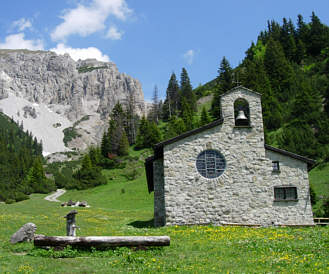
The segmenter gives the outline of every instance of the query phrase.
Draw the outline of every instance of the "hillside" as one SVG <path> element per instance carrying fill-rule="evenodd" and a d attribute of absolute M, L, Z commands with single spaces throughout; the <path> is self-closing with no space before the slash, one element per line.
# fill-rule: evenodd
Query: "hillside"
<path fill-rule="evenodd" d="M 28 198 L 28 194 L 36 192 L 46 193 L 54 189 L 55 187 L 54 183 L 46 179 L 42 167 L 42 143 L 39 143 L 37 139 L 32 136 L 30 132 L 24 132 L 22 125 L 18 126 L 14 121 L 2 113 L 0 113 L 0 168 L 1 172 L 0 183 L 0 201 L 4 201 L 10 203 L 23 200 Z"/>
<path fill-rule="evenodd" d="M 235 68 L 231 68 L 227 59 L 223 58 L 219 70 L 219 77 L 196 90 L 200 94 L 204 93 L 209 89 L 215 94 L 212 109 L 213 115 L 218 115 L 218 104 L 219 96 L 226 90 L 238 83 L 262 94 L 263 117 L 265 126 L 266 143 L 315 159 L 329 161 L 329 69 L 329 27 L 321 23 L 320 19 L 313 13 L 309 23 L 305 23 L 299 14 L 296 27 L 291 20 L 284 18 L 281 25 L 274 21 L 269 21 L 267 29 L 260 33 L 256 42 L 251 45 L 246 51 L 246 56 L 240 65 Z"/>

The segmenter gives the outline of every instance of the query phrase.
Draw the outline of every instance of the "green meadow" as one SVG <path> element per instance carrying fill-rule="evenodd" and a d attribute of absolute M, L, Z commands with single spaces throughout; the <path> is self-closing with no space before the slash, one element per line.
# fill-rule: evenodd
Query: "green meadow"
<path fill-rule="evenodd" d="M 95 188 L 81 191 L 69 191 L 59 198 L 61 201 L 76 200 L 85 200 L 92 206 L 88 208 L 77 208 L 77 224 L 80 228 L 77 233 L 78 236 L 151 235 L 169 235 L 172 244 L 168 247 L 137 250 L 128 248 L 120 248 L 105 250 L 76 250 L 69 248 L 59 251 L 38 249 L 34 248 L 33 243 L 9 244 L 10 236 L 25 223 L 32 222 L 37 225 L 37 233 L 50 236 L 65 235 L 65 215 L 73 208 L 61 207 L 59 203 L 45 201 L 43 194 L 33 194 L 29 200 L 11 204 L 0 204 L 0 273 L 158 273 L 206 273 L 329 273 L 329 227 L 301 228 L 263 228 L 200 226 L 177 226 L 157 228 L 152 227 L 153 209 L 153 194 L 148 194 L 142 160 L 136 167 L 138 178 L 128 181 L 125 174 L 131 170 L 131 165 L 122 170 L 113 170 L 104 172 L 110 183 Z"/>

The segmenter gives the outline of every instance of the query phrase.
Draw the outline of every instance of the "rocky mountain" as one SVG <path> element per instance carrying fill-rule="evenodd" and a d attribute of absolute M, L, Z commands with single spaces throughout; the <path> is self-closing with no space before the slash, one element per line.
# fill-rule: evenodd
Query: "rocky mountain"
<path fill-rule="evenodd" d="M 98 143 L 107 124 L 108 116 L 117 101 L 125 105 L 129 101 L 134 100 L 136 114 L 143 115 L 145 111 L 144 97 L 140 82 L 125 74 L 119 72 L 115 64 L 111 62 L 102 62 L 92 59 L 75 61 L 67 54 L 58 56 L 55 52 L 41 51 L 15 50 L 0 50 L 0 105 L 1 111 L 23 124 L 25 130 L 31 131 L 33 135 L 42 140 L 45 154 L 72 149 L 85 149 L 88 145 Z M 64 131 L 66 136 L 64 145 Z"/>

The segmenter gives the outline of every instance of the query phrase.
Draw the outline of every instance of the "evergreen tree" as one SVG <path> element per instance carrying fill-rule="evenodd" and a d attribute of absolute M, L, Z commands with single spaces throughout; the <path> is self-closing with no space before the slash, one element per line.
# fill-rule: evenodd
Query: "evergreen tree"
<path fill-rule="evenodd" d="M 135 99 L 133 93 L 130 93 L 127 100 L 125 115 L 125 121 L 124 125 L 127 137 L 130 145 L 134 144 L 136 139 L 138 123 L 139 118 L 136 114 L 136 104 Z"/>
<path fill-rule="evenodd" d="M 180 83 L 180 105 L 182 108 L 182 102 L 184 98 L 189 105 L 192 111 L 194 112 L 197 110 L 196 103 L 196 96 L 194 92 L 193 91 L 188 74 L 185 68 L 182 68 Z"/>
<path fill-rule="evenodd" d="M 228 61 L 224 56 L 220 64 L 220 68 L 218 70 L 219 75 L 217 78 L 217 87 L 215 91 L 212 103 L 211 110 L 212 116 L 217 119 L 221 117 L 220 100 L 220 96 L 225 92 L 229 90 L 233 87 L 233 72 L 231 67 Z"/>
<path fill-rule="evenodd" d="M 319 121 L 320 117 L 320 111 L 319 111 L 322 107 L 322 100 L 319 93 L 315 90 L 312 90 L 310 83 L 305 80 L 299 84 L 299 92 L 297 95 L 291 111 L 291 119 L 297 119 L 301 121 L 310 125 L 317 125 Z"/>
<path fill-rule="evenodd" d="M 123 156 L 128 155 L 129 153 L 129 142 L 126 134 L 125 131 L 123 131 L 119 146 L 118 153 L 118 155 Z"/>
<path fill-rule="evenodd" d="M 147 136 L 148 132 L 149 123 L 147 119 L 144 117 L 141 118 L 138 130 L 138 133 L 136 139 L 136 146 L 134 146 L 138 149 L 141 149 L 145 147 L 145 136 Z"/>
<path fill-rule="evenodd" d="M 323 49 L 329 46 L 329 29 L 321 23 L 320 19 L 316 16 L 314 12 L 312 12 L 310 27 L 309 35 L 308 50 L 309 54 L 313 56 L 316 56 L 320 54 L 322 49 Z"/>
<path fill-rule="evenodd" d="M 82 163 L 82 167 L 80 167 L 84 170 L 88 170 L 92 168 L 93 166 L 90 158 L 88 154 L 86 154 L 83 158 Z"/>
<path fill-rule="evenodd" d="M 179 86 L 176 77 L 175 73 L 172 73 L 170 78 L 166 92 L 166 98 L 163 105 L 163 110 L 162 114 L 165 121 L 169 120 L 173 115 L 177 115 L 178 111 L 179 99 Z"/>
<path fill-rule="evenodd" d="M 151 122 L 149 126 L 149 129 L 148 136 L 146 136 L 147 144 L 146 148 L 147 147 L 153 147 L 153 146 L 161 141 L 161 133 L 157 125 L 153 122 Z"/>
<path fill-rule="evenodd" d="M 317 140 L 315 138 L 313 129 L 306 123 L 302 121 L 298 121 L 297 119 L 285 126 L 282 130 L 282 137 L 278 140 L 280 148 L 293 152 L 300 155 L 304 155 L 311 158 L 316 157 L 316 155 L 320 153 Z"/>
<path fill-rule="evenodd" d="M 149 122 L 144 116 L 141 120 L 139 129 L 138 134 L 136 140 L 136 144 L 135 148 L 137 149 L 148 148 L 152 147 L 156 143 L 160 142 L 161 138 L 161 134 L 159 129 L 155 123 L 153 122 Z"/>
<path fill-rule="evenodd" d="M 90 160 L 91 160 L 92 166 L 96 166 L 100 164 L 102 155 L 101 150 L 99 147 L 90 147 L 88 152 Z"/>
<path fill-rule="evenodd" d="M 302 15 L 299 14 L 298 17 L 297 25 L 296 36 L 298 40 L 299 40 L 304 44 L 308 43 L 309 41 L 309 29 L 307 25 L 305 23 L 303 19 Z"/>
<path fill-rule="evenodd" d="M 111 119 L 109 125 L 108 133 L 107 133 L 109 140 L 109 149 L 108 153 L 118 155 L 120 155 L 119 152 L 120 143 L 122 138 L 125 133 L 124 122 L 124 113 L 122 107 L 120 103 L 117 103 L 113 109 L 111 114 L 110 117 Z"/>
<path fill-rule="evenodd" d="M 194 127 L 194 121 L 193 112 L 192 108 L 190 104 L 189 105 L 187 101 L 184 97 L 182 100 L 182 106 L 181 115 L 183 122 L 184 120 L 185 130 L 187 131 L 192 130 Z"/>
<path fill-rule="evenodd" d="M 55 185 L 53 181 L 47 179 L 45 175 L 41 159 L 40 158 L 36 158 L 33 163 L 33 164 L 28 173 L 25 181 L 28 187 L 31 192 L 43 193 L 47 193 L 56 189 Z"/>
<path fill-rule="evenodd" d="M 246 60 L 244 63 L 245 68 L 243 76 L 243 85 L 249 88 L 262 94 L 262 103 L 263 117 L 265 129 L 269 129 L 271 130 L 276 129 L 280 127 L 282 123 L 282 110 L 280 105 L 277 99 L 273 95 L 271 87 L 270 82 L 266 73 L 262 60 L 258 60 L 252 61 Z"/>
<path fill-rule="evenodd" d="M 283 18 L 283 24 L 281 30 L 280 41 L 284 51 L 285 55 L 288 60 L 292 61 L 295 59 L 296 53 L 295 33 L 295 29 L 290 19 L 288 23 L 287 18 Z"/>
<path fill-rule="evenodd" d="M 297 64 L 301 64 L 302 60 L 306 57 L 306 48 L 304 44 L 301 39 L 298 39 L 296 47 L 296 54 L 294 59 Z"/>
<path fill-rule="evenodd" d="M 207 124 L 211 122 L 211 119 L 205 107 L 203 107 L 202 110 L 200 120 L 200 126 L 206 125 Z"/>
<path fill-rule="evenodd" d="M 148 118 L 150 121 L 154 121 L 157 125 L 158 123 L 160 114 L 159 107 L 159 102 L 158 89 L 156 85 L 155 85 L 153 93 L 152 104 L 152 108 L 148 116 Z"/>
<path fill-rule="evenodd" d="M 107 183 L 106 178 L 102 175 L 101 170 L 101 168 L 93 165 L 91 160 L 88 154 L 86 154 L 83 159 L 81 168 L 74 173 L 72 177 L 76 180 L 75 183 L 75 187 L 78 189 L 86 189 L 88 188 L 93 187 Z"/>
<path fill-rule="evenodd" d="M 101 150 L 102 156 L 106 158 L 108 157 L 108 153 L 110 152 L 110 146 L 109 137 L 107 131 L 104 131 L 103 136 L 101 142 Z"/>
<path fill-rule="evenodd" d="M 184 121 L 180 118 L 175 117 L 177 116 L 172 116 L 167 125 L 165 138 L 168 139 L 175 137 L 185 132 L 185 126 Z"/>
<path fill-rule="evenodd" d="M 286 59 L 281 46 L 278 42 L 270 38 L 267 45 L 264 58 L 264 63 L 266 71 L 271 83 L 271 87 L 274 94 L 279 100 L 281 102 L 286 102 L 291 94 L 291 87 L 293 80 L 293 70 L 291 66 Z"/>

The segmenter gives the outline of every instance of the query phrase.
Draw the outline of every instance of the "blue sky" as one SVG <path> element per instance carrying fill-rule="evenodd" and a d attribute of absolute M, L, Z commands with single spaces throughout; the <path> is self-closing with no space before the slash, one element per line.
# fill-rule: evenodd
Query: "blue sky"
<path fill-rule="evenodd" d="M 323 23 L 329 25 L 329 0 L 278 0 L 274 1 L 258 0 L 240 0 L 232 1 L 210 0 L 152 0 L 60 0 L 56 1 L 34 0 L 11 0 L 2 2 L 0 13 L 0 48 L 20 48 L 54 50 L 60 53 L 69 52 L 74 59 L 93 57 L 102 60 L 110 60 L 117 64 L 119 71 L 126 73 L 141 81 L 146 100 L 152 98 L 154 86 L 158 86 L 160 96 L 164 97 L 170 74 L 175 71 L 178 79 L 183 66 L 188 71 L 193 87 L 217 77 L 217 71 L 221 59 L 225 55 L 233 67 L 240 63 L 252 41 L 256 41 L 259 32 L 266 28 L 267 20 L 275 20 L 281 23 L 283 17 L 291 18 L 295 24 L 298 13 L 304 17 L 304 21 L 309 22 L 313 10 Z"/>

